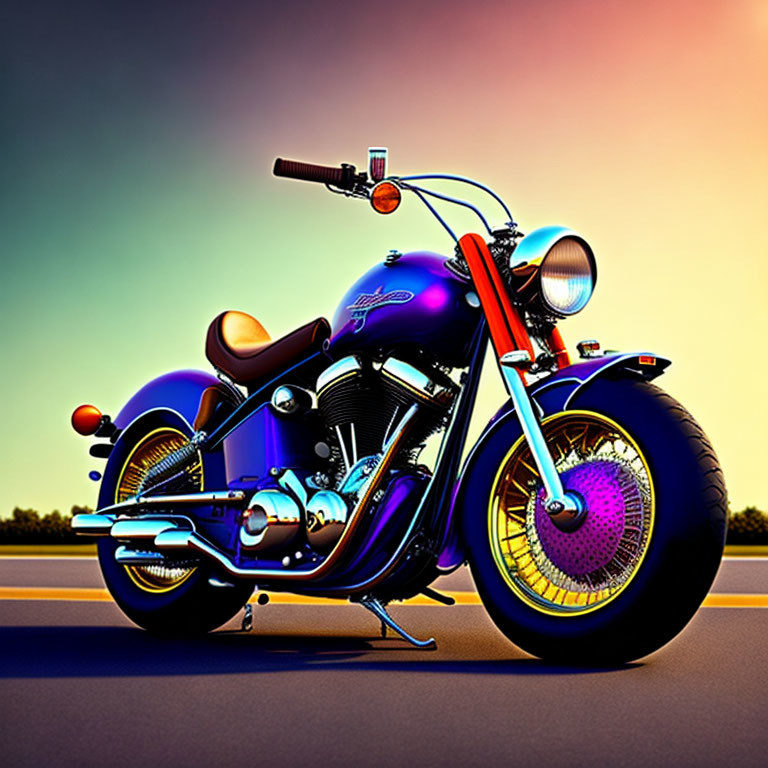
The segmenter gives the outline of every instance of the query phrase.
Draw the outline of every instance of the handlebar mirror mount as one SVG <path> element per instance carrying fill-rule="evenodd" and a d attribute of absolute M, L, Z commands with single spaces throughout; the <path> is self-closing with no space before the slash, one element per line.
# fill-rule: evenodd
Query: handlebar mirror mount
<path fill-rule="evenodd" d="M 386 175 L 387 147 L 370 147 L 368 150 L 369 161 L 368 165 L 369 179 L 374 182 L 380 182 Z"/>

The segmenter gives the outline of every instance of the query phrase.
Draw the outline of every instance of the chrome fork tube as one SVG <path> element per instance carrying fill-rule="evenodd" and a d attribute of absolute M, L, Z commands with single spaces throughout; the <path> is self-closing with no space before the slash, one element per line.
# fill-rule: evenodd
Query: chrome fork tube
<path fill-rule="evenodd" d="M 583 505 L 579 498 L 565 491 L 548 448 L 524 385 L 518 370 L 520 366 L 531 362 L 529 353 L 523 349 L 504 354 L 499 360 L 500 366 L 507 391 L 511 399 L 527 442 L 540 475 L 546 493 L 545 504 L 547 512 L 554 518 L 561 516 L 572 520 L 583 513 Z"/>

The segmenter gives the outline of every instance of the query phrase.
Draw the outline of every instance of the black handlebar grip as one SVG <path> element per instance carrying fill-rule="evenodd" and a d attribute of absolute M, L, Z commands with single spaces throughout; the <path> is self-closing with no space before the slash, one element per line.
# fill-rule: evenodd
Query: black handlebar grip
<path fill-rule="evenodd" d="M 276 158 L 273 170 L 274 175 L 296 179 L 333 185 L 342 189 L 351 189 L 354 184 L 355 167 L 351 166 L 334 167 L 317 165 L 295 161 Z"/>

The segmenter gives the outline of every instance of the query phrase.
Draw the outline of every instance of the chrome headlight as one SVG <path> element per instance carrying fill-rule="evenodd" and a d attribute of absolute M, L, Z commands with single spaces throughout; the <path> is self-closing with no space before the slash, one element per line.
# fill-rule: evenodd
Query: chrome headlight
<path fill-rule="evenodd" d="M 546 311 L 561 316 L 573 315 L 583 309 L 591 297 L 596 281 L 596 263 L 591 249 L 584 239 L 571 230 L 563 227 L 551 226 L 535 230 L 519 242 L 512 256 L 511 269 L 515 272 L 529 269 L 533 266 L 538 266 L 537 279 L 539 298 Z"/>

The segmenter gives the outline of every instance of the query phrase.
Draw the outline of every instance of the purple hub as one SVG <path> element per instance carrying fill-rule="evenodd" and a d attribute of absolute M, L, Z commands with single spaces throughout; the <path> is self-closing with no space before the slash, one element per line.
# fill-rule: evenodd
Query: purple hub
<path fill-rule="evenodd" d="M 534 520 L 539 539 L 546 555 L 557 568 L 569 576 L 576 577 L 588 574 L 606 565 L 613 559 L 624 532 L 626 505 L 625 495 L 628 484 L 636 490 L 636 484 L 629 471 L 619 464 L 600 460 L 596 460 L 575 467 L 564 472 L 561 476 L 564 488 L 579 494 L 584 501 L 587 512 L 584 521 L 575 531 L 565 532 L 558 529 L 547 513 L 544 504 L 545 493 L 542 487 L 536 498 Z"/>

